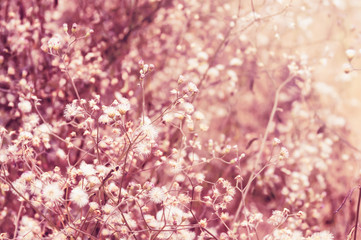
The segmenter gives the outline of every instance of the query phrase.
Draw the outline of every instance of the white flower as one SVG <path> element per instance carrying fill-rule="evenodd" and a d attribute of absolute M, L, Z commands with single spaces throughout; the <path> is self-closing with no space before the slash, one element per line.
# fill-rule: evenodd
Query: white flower
<path fill-rule="evenodd" d="M 96 169 L 95 171 L 94 165 L 85 163 L 86 162 L 83 162 L 81 163 L 79 168 L 82 173 L 82 175 L 87 176 L 91 176 L 96 174 Z"/>
<path fill-rule="evenodd" d="M 33 194 L 37 195 L 41 195 L 41 192 L 43 188 L 43 184 L 44 185 L 42 181 L 38 179 L 37 179 L 33 181 L 30 186 L 30 192 Z"/>
<path fill-rule="evenodd" d="M 350 60 L 354 58 L 356 54 L 356 51 L 353 49 L 347 49 L 345 52 L 348 59 Z"/>
<path fill-rule="evenodd" d="M 55 36 L 51 38 L 50 38 L 48 42 L 48 48 L 50 49 L 54 49 L 56 51 L 60 49 L 62 45 L 62 40 L 60 36 Z"/>
<path fill-rule="evenodd" d="M 115 117 L 120 115 L 120 114 L 117 109 L 116 107 L 109 106 L 104 108 L 104 112 L 109 118 L 113 119 Z"/>
<path fill-rule="evenodd" d="M 94 110 L 98 110 L 99 108 L 97 105 L 97 101 L 95 99 L 91 99 L 89 102 L 89 106 Z"/>
<path fill-rule="evenodd" d="M 102 114 L 99 118 L 99 120 L 98 118 L 99 123 L 103 124 L 107 124 L 112 121 L 110 117 L 106 114 Z"/>
<path fill-rule="evenodd" d="M 138 143 L 133 150 L 133 151 L 139 155 L 144 156 L 146 156 L 150 154 L 151 152 L 151 148 L 150 144 L 147 144 L 147 143 L 143 141 L 143 142 Z"/>
<path fill-rule="evenodd" d="M 64 111 L 64 116 L 67 120 L 71 120 L 70 119 L 78 114 L 78 108 L 75 101 L 74 100 L 71 104 L 67 104 Z"/>
<path fill-rule="evenodd" d="M 99 209 L 99 204 L 96 202 L 91 202 L 89 203 L 90 209 L 95 210 Z"/>
<path fill-rule="evenodd" d="M 56 183 L 51 183 L 46 185 L 43 190 L 43 197 L 48 201 L 52 202 L 56 202 L 61 201 L 63 196 L 63 192 L 60 187 L 58 183 L 54 182 Z"/>
<path fill-rule="evenodd" d="M 147 125 L 143 125 L 140 130 L 148 137 L 152 140 L 156 139 L 158 135 L 158 131 L 157 130 L 154 126 L 150 124 L 145 124 Z"/>
<path fill-rule="evenodd" d="M 29 183 L 33 181 L 35 178 L 35 174 L 31 171 L 27 171 L 23 173 L 20 178 L 24 180 L 24 181 Z"/>
<path fill-rule="evenodd" d="M 25 130 L 27 131 L 31 131 L 32 129 L 38 125 L 40 119 L 39 118 L 37 114 L 35 113 L 33 113 L 29 115 L 24 117 L 23 120 L 24 118 L 24 124 L 26 128 Z"/>
<path fill-rule="evenodd" d="M 107 167 L 103 165 L 97 165 L 96 168 L 98 176 L 104 178 L 110 171 L 111 170 Z"/>
<path fill-rule="evenodd" d="M 164 122 L 168 123 L 172 121 L 174 119 L 174 115 L 171 113 L 167 113 L 165 114 L 164 114 L 162 118 Z"/>
<path fill-rule="evenodd" d="M 272 143 L 273 145 L 274 146 L 279 145 L 281 142 L 281 140 L 277 138 L 274 138 Z"/>
<path fill-rule="evenodd" d="M 140 119 L 141 121 L 141 125 L 150 125 L 152 122 L 150 118 L 146 116 L 145 117 Z"/>
<path fill-rule="evenodd" d="M 164 215 L 168 222 L 170 222 L 174 221 L 178 224 L 179 224 L 183 223 L 185 219 L 188 219 L 192 217 L 191 213 L 187 213 L 185 212 L 181 209 L 175 206 L 165 206 L 163 210 L 158 211 L 156 215 L 156 219 L 159 221 L 164 221 Z"/>
<path fill-rule="evenodd" d="M 36 220 L 27 216 L 23 216 L 20 222 L 19 230 L 17 239 L 28 240 L 36 239 L 39 237 L 39 233 L 41 236 L 41 230 L 40 223 Z"/>
<path fill-rule="evenodd" d="M 197 87 L 193 82 L 189 82 L 187 86 L 187 88 L 188 92 L 193 93 L 197 93 L 199 91 Z"/>
<path fill-rule="evenodd" d="M 239 58 L 234 58 L 230 60 L 230 66 L 241 66 L 243 64 L 243 60 L 242 60 Z"/>
<path fill-rule="evenodd" d="M 276 210 L 272 212 L 272 216 L 267 220 L 267 222 L 275 226 L 279 225 L 280 224 L 285 220 L 286 220 L 286 217 L 282 211 Z"/>
<path fill-rule="evenodd" d="M 58 148 L 56 152 L 56 156 L 62 160 L 65 160 L 67 156 L 64 150 L 60 148 Z"/>
<path fill-rule="evenodd" d="M 191 114 L 194 112 L 194 107 L 191 103 L 187 102 L 184 102 L 182 105 L 182 106 L 186 113 Z"/>
<path fill-rule="evenodd" d="M 161 188 L 160 187 L 156 187 L 152 189 L 151 189 L 149 193 L 149 197 L 152 202 L 157 203 L 155 204 L 161 203 L 166 199 L 166 195 L 165 191 Z"/>
<path fill-rule="evenodd" d="M 18 195 L 18 192 L 22 195 L 24 196 L 25 195 L 27 190 L 27 186 L 25 180 L 21 178 L 20 178 L 16 180 L 12 183 L 12 184 L 15 190 L 12 189 L 12 192 L 17 195 Z"/>
<path fill-rule="evenodd" d="M 172 174 L 176 174 L 180 173 L 183 169 L 183 167 L 182 162 L 184 161 L 179 161 L 171 160 L 167 162 L 170 167 L 170 172 L 168 173 Z"/>
<path fill-rule="evenodd" d="M 0 150 L 0 163 L 5 164 L 6 164 L 8 160 L 7 151 L 5 150 Z"/>
<path fill-rule="evenodd" d="M 198 183 L 203 183 L 203 182 L 205 179 L 205 175 L 202 173 L 197 173 L 195 177 Z"/>
<path fill-rule="evenodd" d="M 36 131 L 39 133 L 37 134 L 42 136 L 43 138 L 45 134 L 47 138 L 49 133 L 50 134 L 52 130 L 52 127 L 48 124 L 42 123 L 44 124 L 39 125 L 36 129 Z"/>
<path fill-rule="evenodd" d="M 73 189 L 70 195 L 70 200 L 76 204 L 80 207 L 84 207 L 89 201 L 89 197 L 85 190 L 84 190 L 79 186 Z"/>
<path fill-rule="evenodd" d="M 178 84 L 182 84 L 186 79 L 183 75 L 180 75 L 178 79 Z"/>
<path fill-rule="evenodd" d="M 114 193 L 119 192 L 119 187 L 113 182 L 112 182 L 107 186 L 107 190 L 110 192 Z"/>
<path fill-rule="evenodd" d="M 280 151 L 280 158 L 283 159 L 287 159 L 289 157 L 289 153 L 287 149 L 288 148 L 282 147 Z"/>
<path fill-rule="evenodd" d="M 90 186 L 91 186 L 93 187 L 101 184 L 101 182 L 99 178 L 95 176 L 89 176 L 88 179 Z"/>
<path fill-rule="evenodd" d="M 26 131 L 22 131 L 21 133 L 20 131 L 19 140 L 24 141 L 29 140 L 33 138 L 33 134 L 30 134 L 32 133 Z"/>
<path fill-rule="evenodd" d="M 18 147 L 15 145 L 9 145 L 7 151 L 8 149 L 8 153 L 14 155 L 16 155 L 18 151 Z"/>
<path fill-rule="evenodd" d="M 119 106 L 118 104 L 117 108 L 120 114 L 124 115 L 126 112 L 130 110 L 130 104 L 129 100 L 123 97 L 122 96 L 119 100 L 118 98 L 119 102 Z"/>
<path fill-rule="evenodd" d="M 103 212 L 106 214 L 110 214 L 115 208 L 115 207 L 109 204 L 105 204 L 102 208 Z"/>
<path fill-rule="evenodd" d="M 324 231 L 316 233 L 315 233 L 311 236 L 310 240 L 333 240 L 334 238 L 333 234 L 328 231 Z"/>
<path fill-rule="evenodd" d="M 199 111 L 196 111 L 193 116 L 195 116 L 193 117 L 197 120 L 203 120 L 205 117 L 203 113 Z"/>
<path fill-rule="evenodd" d="M 32 108 L 32 106 L 30 102 L 26 100 L 24 100 L 18 103 L 18 108 L 19 108 L 21 112 L 26 113 L 27 113 L 31 112 Z"/>

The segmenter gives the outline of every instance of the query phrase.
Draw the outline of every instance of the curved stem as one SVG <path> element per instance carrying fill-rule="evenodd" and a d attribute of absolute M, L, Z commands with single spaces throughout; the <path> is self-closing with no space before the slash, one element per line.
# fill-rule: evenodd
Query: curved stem
<path fill-rule="evenodd" d="M 283 82 L 277 89 L 275 95 L 273 107 L 271 112 L 267 126 L 261 144 L 260 149 L 256 157 L 255 165 L 254 166 L 256 170 L 258 166 L 260 164 L 261 158 L 262 155 L 266 144 L 266 141 L 271 130 L 272 123 L 276 112 L 278 107 L 279 96 L 282 89 L 292 80 L 294 76 L 292 74 L 288 79 Z M 246 195 L 247 197 L 248 192 L 256 174 L 258 174 L 253 171 L 243 192 L 242 193 L 242 198 L 241 203 L 240 203 L 235 215 L 234 221 L 237 221 L 238 217 L 242 210 L 245 205 Z"/>
<path fill-rule="evenodd" d="M 142 97 L 142 117 L 143 125 L 145 125 L 145 93 L 144 84 L 144 80 L 141 80 Z"/>
<path fill-rule="evenodd" d="M 361 202 L 361 187 L 359 187 L 359 193 L 358 202 L 356 216 L 355 226 L 354 229 L 355 229 L 354 240 L 358 239 L 357 238 L 358 223 L 359 219 L 360 204 Z"/>
<path fill-rule="evenodd" d="M 15 224 L 14 235 L 14 239 L 16 239 L 17 238 L 18 228 L 19 223 L 20 219 L 21 213 L 24 207 L 23 201 L 22 201 L 20 206 L 19 209 Z"/>

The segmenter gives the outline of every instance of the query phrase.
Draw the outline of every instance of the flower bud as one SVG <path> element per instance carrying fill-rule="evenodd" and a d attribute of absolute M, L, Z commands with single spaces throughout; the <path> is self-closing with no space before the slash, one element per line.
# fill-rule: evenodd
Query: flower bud
<path fill-rule="evenodd" d="M 66 23 L 63 24 L 63 29 L 66 34 L 68 31 L 68 24 Z"/>
<path fill-rule="evenodd" d="M 180 75 L 178 79 L 178 85 L 182 84 L 184 82 L 185 78 L 183 75 Z"/>
<path fill-rule="evenodd" d="M 347 49 L 345 52 L 348 59 L 350 61 L 353 59 L 356 54 L 356 51 L 353 49 Z"/>
<path fill-rule="evenodd" d="M 151 73 L 154 69 L 156 67 L 152 64 L 150 64 L 149 66 L 149 70 Z"/>
<path fill-rule="evenodd" d="M 139 60 L 138 64 L 141 69 L 143 69 L 144 65 L 144 60 L 140 59 L 142 60 Z"/>
<path fill-rule="evenodd" d="M 73 23 L 71 31 L 73 32 L 71 33 L 75 33 L 77 30 L 77 24 L 75 23 Z"/>
<path fill-rule="evenodd" d="M 343 66 L 344 73 L 348 74 L 349 73 L 352 71 L 352 66 L 350 65 L 351 64 L 345 63 Z"/>
<path fill-rule="evenodd" d="M 89 37 L 94 31 L 95 30 L 91 29 L 86 33 L 85 37 Z"/>

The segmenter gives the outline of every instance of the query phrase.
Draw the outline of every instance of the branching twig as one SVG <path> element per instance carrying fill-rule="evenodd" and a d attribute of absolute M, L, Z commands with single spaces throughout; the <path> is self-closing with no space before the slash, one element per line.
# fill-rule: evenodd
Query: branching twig
<path fill-rule="evenodd" d="M 277 89 L 275 95 L 273 107 L 271 112 L 267 126 L 261 144 L 260 149 L 257 154 L 254 167 L 257 169 L 259 164 L 260 164 L 261 157 L 263 153 L 269 133 L 270 132 L 273 120 L 278 107 L 279 96 L 282 89 L 292 80 L 294 76 L 292 75 L 282 83 Z M 238 218 L 240 213 L 242 210 L 244 205 L 242 203 L 245 203 L 246 197 L 250 188 L 251 184 L 253 181 L 256 173 L 253 171 L 243 192 L 242 193 L 242 198 L 238 208 L 235 215 L 234 222 L 236 222 Z"/>

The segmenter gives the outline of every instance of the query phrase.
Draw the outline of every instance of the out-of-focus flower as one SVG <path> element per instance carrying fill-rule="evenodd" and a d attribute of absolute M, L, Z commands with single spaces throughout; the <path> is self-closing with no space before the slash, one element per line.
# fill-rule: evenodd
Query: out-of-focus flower
<path fill-rule="evenodd" d="M 89 201 L 89 197 L 85 190 L 84 190 L 79 186 L 73 189 L 70 195 L 70 200 L 76 204 L 80 207 L 84 207 Z"/>
<path fill-rule="evenodd" d="M 333 234 L 328 231 L 323 231 L 321 232 L 315 233 L 309 238 L 307 239 L 312 240 L 333 240 L 334 238 Z"/>
<path fill-rule="evenodd" d="M 276 210 L 272 212 L 272 216 L 267 220 L 267 222 L 275 226 L 279 225 L 280 224 L 284 221 L 286 220 L 286 216 L 285 215 L 282 211 Z"/>
<path fill-rule="evenodd" d="M 147 143 L 143 141 L 143 142 L 138 143 L 135 147 L 133 151 L 142 156 L 146 156 L 150 154 L 151 152 L 151 148 L 150 143 Z"/>
<path fill-rule="evenodd" d="M 197 87 L 193 82 L 189 82 L 187 86 L 187 91 L 192 94 L 195 93 L 197 93 L 199 91 Z"/>
<path fill-rule="evenodd" d="M 21 112 L 26 113 L 27 113 L 31 112 L 32 108 L 32 106 L 30 102 L 26 100 L 23 100 L 19 102 L 18 105 L 19 108 Z"/>
<path fill-rule="evenodd" d="M 164 200 L 165 202 L 166 197 L 166 193 L 165 192 L 162 188 L 158 187 L 155 187 L 149 191 L 149 197 L 152 202 L 157 203 L 155 204 L 162 203 Z"/>
<path fill-rule="evenodd" d="M 344 73 L 348 74 L 349 73 L 352 71 L 352 67 L 349 63 L 345 63 L 343 66 L 343 69 Z"/>
<path fill-rule="evenodd" d="M 83 162 L 81 163 L 79 168 L 82 174 L 82 175 L 87 176 L 91 176 L 96 174 L 96 169 L 95 171 L 94 165 L 85 163 L 86 162 Z"/>
<path fill-rule="evenodd" d="M 207 227 L 207 220 L 205 219 L 203 219 L 199 221 L 199 225 L 203 228 Z"/>
<path fill-rule="evenodd" d="M 130 110 L 130 104 L 129 100 L 123 97 L 122 96 L 119 100 L 119 104 L 117 105 L 117 109 L 121 115 L 123 115 L 128 111 Z"/>
<path fill-rule="evenodd" d="M 355 57 L 356 53 L 357 52 L 353 49 L 347 49 L 345 52 L 347 57 L 349 61 L 353 59 Z"/>
<path fill-rule="evenodd" d="M 46 185 L 43 190 L 43 197 L 48 201 L 53 202 L 57 202 L 62 200 L 63 192 L 60 187 L 58 183 L 54 182 L 56 183 L 51 183 Z"/>
<path fill-rule="evenodd" d="M 75 102 L 74 100 L 71 104 L 67 104 L 64 111 L 64 116 L 67 120 L 71 120 L 73 117 L 82 116 L 83 116 L 83 112 L 81 107 L 77 106 L 76 100 Z"/>
<path fill-rule="evenodd" d="M 21 131 L 23 132 L 20 132 L 19 136 L 19 140 L 23 141 L 27 141 L 33 138 L 33 134 L 29 132 L 25 131 Z"/>
<path fill-rule="evenodd" d="M 73 32 L 71 33 L 76 33 L 77 31 L 78 26 L 77 25 L 76 23 L 73 23 L 71 31 Z"/>
<path fill-rule="evenodd" d="M 41 230 L 40 223 L 36 220 L 27 216 L 23 216 L 20 222 L 20 225 L 17 239 L 29 240 L 36 239 L 40 236 L 41 232 Z"/>
<path fill-rule="evenodd" d="M 157 130 L 154 126 L 155 125 L 147 124 L 145 125 L 143 125 L 140 130 L 141 130 L 141 132 L 147 136 L 150 140 L 152 140 L 156 139 L 158 135 L 158 131 Z"/>
<path fill-rule="evenodd" d="M 48 42 L 48 47 L 51 51 L 52 50 L 58 51 L 62 46 L 62 40 L 60 36 L 55 36 L 51 38 L 50 38 Z"/>
<path fill-rule="evenodd" d="M 68 24 L 66 23 L 63 24 L 63 29 L 66 34 L 68 31 Z"/>

